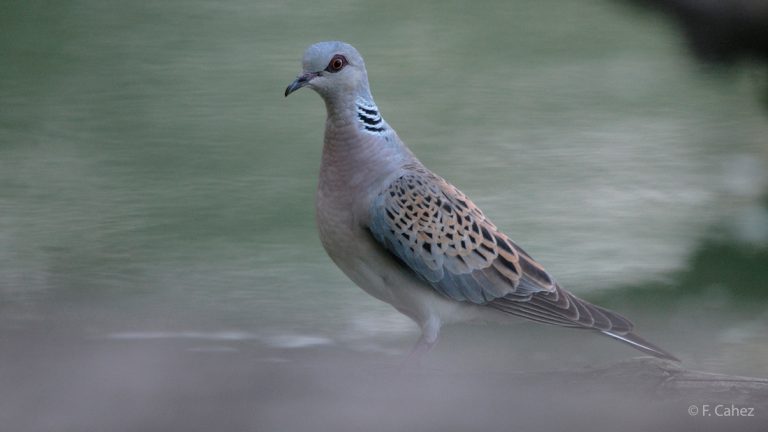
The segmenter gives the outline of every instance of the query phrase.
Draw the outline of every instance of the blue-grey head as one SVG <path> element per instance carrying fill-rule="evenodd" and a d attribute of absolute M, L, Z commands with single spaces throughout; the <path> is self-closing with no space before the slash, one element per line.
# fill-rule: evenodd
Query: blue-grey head
<path fill-rule="evenodd" d="M 303 87 L 308 87 L 316 91 L 327 101 L 336 100 L 346 96 L 371 100 L 366 70 L 362 57 L 355 48 L 346 43 L 338 41 L 327 41 L 313 44 L 305 51 L 302 63 L 303 67 L 302 73 L 285 89 L 285 97 Z"/>

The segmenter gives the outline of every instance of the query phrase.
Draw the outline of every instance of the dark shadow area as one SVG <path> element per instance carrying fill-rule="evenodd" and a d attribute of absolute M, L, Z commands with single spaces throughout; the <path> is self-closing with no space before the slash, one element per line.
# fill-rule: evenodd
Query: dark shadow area
<path fill-rule="evenodd" d="M 731 64 L 743 59 L 752 58 L 768 61 L 768 3 L 762 0 L 629 0 L 635 4 L 656 9 L 670 15 L 680 27 L 684 34 L 693 53 L 702 61 L 719 64 Z"/>
<path fill-rule="evenodd" d="M 659 11 L 669 16 L 680 29 L 692 54 L 700 61 L 708 65 L 724 68 L 739 66 L 746 61 L 756 61 L 768 65 L 768 2 L 761 0 L 626 0 L 634 5 Z M 764 107 L 768 109 L 768 85 L 763 77 L 761 101 Z"/>
<path fill-rule="evenodd" d="M 764 313 L 768 298 L 766 283 L 768 279 L 768 244 L 749 243 L 732 235 L 720 234 L 727 231 L 722 224 L 712 227 L 711 234 L 704 239 L 691 255 L 685 270 L 669 275 L 667 281 L 643 284 L 597 294 L 589 297 L 597 303 L 617 307 L 630 305 L 634 308 L 676 308 L 686 302 L 700 301 L 708 297 L 726 309 L 739 311 L 742 316 Z M 762 207 L 768 210 L 768 195 L 763 201 Z"/>

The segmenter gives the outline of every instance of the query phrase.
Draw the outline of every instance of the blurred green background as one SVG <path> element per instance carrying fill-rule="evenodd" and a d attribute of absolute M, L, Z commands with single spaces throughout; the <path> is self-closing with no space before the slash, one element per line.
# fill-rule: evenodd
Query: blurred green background
<path fill-rule="evenodd" d="M 325 255 L 315 233 L 314 196 L 325 114 L 320 98 L 306 90 L 284 100 L 283 90 L 299 71 L 304 47 L 319 40 L 342 39 L 356 46 L 365 57 L 374 95 L 384 116 L 422 161 L 471 196 L 496 224 L 545 265 L 563 285 L 582 296 L 619 309 L 637 321 L 641 333 L 697 367 L 725 372 L 764 374 L 768 371 L 766 325 L 768 261 L 768 120 L 758 95 L 765 91 L 765 68 L 751 63 L 734 70 L 711 69 L 690 58 L 674 24 L 655 13 L 610 0 L 461 2 L 457 1 L 161 1 L 10 1 L 0 4 L 0 334 L 11 350 L 26 343 L 49 344 L 48 334 L 76 347 L 131 342 L 138 349 L 150 339 L 190 341 L 178 352 L 238 352 L 255 345 L 280 348 L 328 345 L 340 350 L 398 353 L 416 338 L 416 327 L 388 306 L 367 296 L 340 273 Z M 589 352 L 572 334 L 530 324 L 509 329 L 450 329 L 434 354 L 436 361 L 456 348 L 482 352 L 492 344 L 504 358 L 534 356 L 560 363 L 557 345 L 576 349 L 574 363 L 636 354 L 617 344 L 589 339 Z M 508 364 L 496 357 L 483 363 L 501 370 Z"/>

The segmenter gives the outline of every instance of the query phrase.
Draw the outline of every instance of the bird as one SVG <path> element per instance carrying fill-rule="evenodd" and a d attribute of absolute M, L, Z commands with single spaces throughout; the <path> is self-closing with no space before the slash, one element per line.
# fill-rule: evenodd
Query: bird
<path fill-rule="evenodd" d="M 456 187 L 427 168 L 414 154 L 385 120 L 373 99 L 363 58 L 352 45 L 339 41 L 323 41 L 309 46 L 303 56 L 301 73 L 285 88 L 285 97 L 304 87 L 314 90 L 324 101 L 327 113 L 315 207 L 320 240 L 331 260 L 357 285 L 370 295 L 389 304 L 415 322 L 421 328 L 421 335 L 409 354 L 420 359 L 436 345 L 442 325 L 470 321 L 508 322 L 515 317 L 576 329 L 588 330 L 608 336 L 658 358 L 679 361 L 676 357 L 634 333 L 632 322 L 618 313 L 587 302 L 564 289 L 548 271 L 491 222 L 484 212 Z"/>

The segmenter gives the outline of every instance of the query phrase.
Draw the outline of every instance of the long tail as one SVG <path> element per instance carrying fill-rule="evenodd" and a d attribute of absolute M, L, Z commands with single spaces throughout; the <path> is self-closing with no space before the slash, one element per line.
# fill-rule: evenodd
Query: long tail
<path fill-rule="evenodd" d="M 615 312 L 590 303 L 573 295 L 557 285 L 555 291 L 543 293 L 537 293 L 523 301 L 511 298 L 499 298 L 488 304 L 500 311 L 544 323 L 575 328 L 595 330 L 629 345 L 636 349 L 657 357 L 680 362 L 671 354 L 633 333 L 633 324 L 626 318 Z"/>
<path fill-rule="evenodd" d="M 660 358 L 679 362 L 681 361 L 668 352 L 649 342 L 634 333 L 630 332 L 625 334 L 616 333 L 608 330 L 600 330 L 600 332 L 625 343 L 639 350 L 657 357 Z"/>

